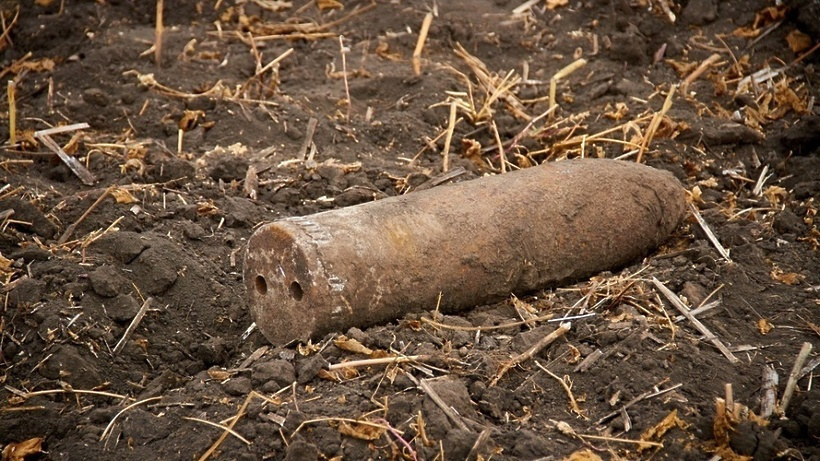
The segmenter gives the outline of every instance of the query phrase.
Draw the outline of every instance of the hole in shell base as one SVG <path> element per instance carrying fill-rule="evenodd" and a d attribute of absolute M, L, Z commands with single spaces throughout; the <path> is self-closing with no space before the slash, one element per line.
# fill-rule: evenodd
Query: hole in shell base
<path fill-rule="evenodd" d="M 304 294 L 303 290 L 300 284 L 296 280 L 289 285 L 289 292 L 292 298 L 297 301 L 301 300 Z"/>
<path fill-rule="evenodd" d="M 264 277 L 260 275 L 257 275 L 254 280 L 255 290 L 256 288 L 257 293 L 261 295 L 265 295 L 267 292 L 267 283 Z"/>

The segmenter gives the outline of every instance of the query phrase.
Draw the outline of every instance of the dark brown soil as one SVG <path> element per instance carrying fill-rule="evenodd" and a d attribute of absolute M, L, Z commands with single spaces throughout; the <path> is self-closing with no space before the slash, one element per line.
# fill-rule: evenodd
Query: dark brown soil
<path fill-rule="evenodd" d="M 334 1 L 166 1 L 161 68 L 153 61 L 154 11 L 150 1 L 90 1 L 0 2 L 4 21 L 0 50 L 1 76 L 16 83 L 17 146 L 9 146 L 9 102 L 1 98 L 0 269 L 3 284 L 0 329 L 0 441 L 5 459 L 32 459 L 249 459 L 563 459 L 634 458 L 691 459 L 820 459 L 820 398 L 812 370 L 801 379 L 783 418 L 730 417 L 727 436 L 715 406 L 731 383 L 734 400 L 759 414 L 765 366 L 779 373 L 778 399 L 803 342 L 815 344 L 807 364 L 816 366 L 820 332 L 820 233 L 816 224 L 820 179 L 817 53 L 820 8 L 815 0 L 789 2 L 692 0 L 687 2 L 634 0 L 542 2 L 515 16 L 519 1 L 345 1 L 342 9 L 318 8 Z M 641 161 L 675 174 L 732 259 L 724 260 L 696 221 L 688 218 L 664 247 L 629 268 L 441 318 L 440 322 L 457 327 L 500 326 L 527 316 L 594 314 L 577 320 L 562 338 L 491 385 L 499 366 L 558 327 L 546 322 L 481 331 L 437 327 L 423 320 L 436 314 L 411 315 L 387 325 L 337 332 L 304 344 L 270 345 L 251 325 L 242 280 L 242 250 L 257 224 L 392 196 L 439 183 L 450 97 L 469 101 L 467 78 L 477 110 L 488 97 L 469 65 L 454 51 L 459 45 L 486 65 L 497 84 L 510 70 L 527 76 L 478 120 L 460 111 L 449 166 L 466 169 L 456 182 L 491 173 L 500 166 L 491 120 L 516 167 L 586 155 L 636 160 L 633 144 L 641 139 L 669 91 L 714 53 L 720 59 L 677 95 Z M 655 277 L 692 306 L 718 301 L 698 317 L 740 360 L 733 364 L 686 320 L 672 322 L 679 313 L 650 281 Z M 51 136 L 95 176 L 96 184 L 86 185 L 32 134 L 37 130 L 84 121 L 90 128 Z M 421 362 L 328 370 L 328 365 L 368 357 L 361 344 L 376 356 L 391 351 L 426 356 Z M 589 62 L 558 83 L 558 112 L 527 129 L 527 119 L 547 111 L 551 76 L 581 56 Z M 419 76 L 410 64 L 420 24 L 436 4 Z M 739 80 L 767 67 L 786 68 L 768 80 L 762 76 L 738 93 Z M 147 312 L 117 354 L 113 349 L 148 298 Z M 314 159 L 302 162 L 310 118 L 316 118 Z M 344 35 L 350 103 L 348 107 L 338 35 Z M 233 426 L 234 433 L 209 452 L 224 431 L 206 422 Z M 581 413 L 573 412 L 565 388 L 546 369 L 570 386 Z M 473 140 L 483 146 L 483 154 L 461 155 Z M 435 394 L 457 415 L 450 418 L 430 397 Z M 675 387 L 621 409 L 636 397 Z M 293 51 L 267 70 L 261 68 L 292 47 Z M 604 139 L 577 140 L 613 128 Z M 339 418 L 362 419 L 377 427 L 344 422 Z M 659 7 L 672 6 L 674 24 Z"/>

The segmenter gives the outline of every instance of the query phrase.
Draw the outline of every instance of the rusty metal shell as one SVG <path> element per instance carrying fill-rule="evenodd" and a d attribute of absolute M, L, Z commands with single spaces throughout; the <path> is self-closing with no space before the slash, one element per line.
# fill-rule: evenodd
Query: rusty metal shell
<path fill-rule="evenodd" d="M 291 217 L 262 226 L 249 240 L 245 263 L 245 279 L 252 317 L 268 341 L 278 344 L 390 321 L 408 313 L 434 309 L 441 292 L 441 312 L 453 312 L 588 276 L 633 262 L 664 242 L 685 216 L 685 201 L 682 186 L 670 173 L 635 163 L 602 159 L 578 159 L 558 162 L 303 217 Z"/>

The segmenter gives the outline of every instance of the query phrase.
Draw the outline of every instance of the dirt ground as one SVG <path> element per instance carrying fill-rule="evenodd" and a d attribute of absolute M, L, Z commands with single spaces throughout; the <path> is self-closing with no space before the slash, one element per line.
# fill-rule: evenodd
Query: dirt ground
<path fill-rule="evenodd" d="M 0 273 L 2 277 L 0 335 L 0 446 L 6 459 L 576 459 L 820 459 L 820 391 L 814 383 L 820 340 L 820 234 L 816 220 L 820 183 L 820 119 L 817 108 L 820 5 L 816 1 L 616 0 L 477 1 L 183 0 L 165 3 L 162 45 L 157 63 L 154 2 L 127 0 L 1 2 L 0 76 L 14 83 L 14 102 L 0 102 Z M 348 206 L 429 187 L 580 156 L 620 158 L 671 171 L 683 184 L 706 226 L 689 216 L 664 247 L 626 268 L 451 315 L 416 313 L 388 324 L 340 331 L 299 344 L 269 344 L 251 323 L 243 282 L 243 247 L 259 223 Z M 564 335 L 493 382 L 501 366 L 558 328 L 548 317 L 581 316 Z M 712 307 L 696 315 L 712 336 L 702 334 L 653 281 L 655 277 L 688 307 Z M 779 411 L 790 373 L 804 344 L 813 344 L 784 413 Z M 423 356 L 416 361 L 354 367 L 337 363 L 402 354 Z M 70 129 L 48 135 L 76 162 L 74 173 L 36 132 L 60 126 Z M 412 58 L 426 14 L 433 16 L 416 75 Z M 458 108 L 446 173 L 442 156 L 452 102 Z M 579 66 L 556 79 L 556 107 L 550 114 L 550 81 L 574 61 Z M 14 144 L 10 141 L 11 105 L 15 110 Z M 780 376 L 774 384 L 763 379 L 768 370 Z"/>

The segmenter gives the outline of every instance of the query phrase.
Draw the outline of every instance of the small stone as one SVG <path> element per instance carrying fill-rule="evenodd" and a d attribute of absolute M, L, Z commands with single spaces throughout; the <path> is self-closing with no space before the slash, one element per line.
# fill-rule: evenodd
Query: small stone
<path fill-rule="evenodd" d="M 351 187 L 334 198 L 334 202 L 337 206 L 344 207 L 350 206 L 373 201 L 380 198 L 384 198 L 387 196 L 383 192 L 376 190 L 369 189 L 361 187 Z"/>
<path fill-rule="evenodd" d="M 14 287 L 8 294 L 8 303 L 10 308 L 16 308 L 30 306 L 40 301 L 43 297 L 47 284 L 43 281 L 26 277 L 15 281 Z"/>
<path fill-rule="evenodd" d="M 49 220 L 41 210 L 31 202 L 14 197 L 0 200 L 0 210 L 12 209 L 15 212 L 12 218 L 16 221 L 21 221 L 31 223 L 20 229 L 25 232 L 33 232 L 47 239 L 51 239 L 57 233 L 57 227 L 53 222 Z"/>
<path fill-rule="evenodd" d="M 284 460 L 287 461 L 315 460 L 319 458 L 319 451 L 315 445 L 302 440 L 298 440 L 288 445 L 286 455 Z"/>
<path fill-rule="evenodd" d="M 208 366 L 219 365 L 225 362 L 227 358 L 227 354 L 225 341 L 219 337 L 214 337 L 209 339 L 195 348 L 195 355 L 200 359 Z"/>
<path fill-rule="evenodd" d="M 203 227 L 195 223 L 188 220 L 184 220 L 181 224 L 183 235 L 187 238 L 193 240 L 202 240 L 207 234 Z"/>
<path fill-rule="evenodd" d="M 176 281 L 178 277 L 176 266 L 177 262 L 169 260 L 169 254 L 156 247 L 151 247 L 140 254 L 136 261 L 141 266 L 139 271 L 140 281 L 146 292 L 153 295 L 158 295 L 163 293 L 169 289 Z"/>
<path fill-rule="evenodd" d="M 26 262 L 35 261 L 46 261 L 50 259 L 51 253 L 35 245 L 30 245 L 18 251 L 14 252 L 10 255 L 10 259 L 16 259 L 23 258 Z"/>
<path fill-rule="evenodd" d="M 792 211 L 790 209 L 786 208 L 775 215 L 773 223 L 773 227 L 778 233 L 785 234 L 794 234 L 799 236 L 806 232 L 808 227 L 803 220 Z"/>
<path fill-rule="evenodd" d="M 250 379 L 246 377 L 242 376 L 238 376 L 228 380 L 223 386 L 224 389 L 227 394 L 233 396 L 243 396 L 249 394 L 252 388 Z"/>
<path fill-rule="evenodd" d="M 100 107 L 105 107 L 109 105 L 110 99 L 107 93 L 102 90 L 98 88 L 89 88 L 82 93 L 82 100 L 88 104 Z"/>
<path fill-rule="evenodd" d="M 130 440 L 137 445 L 144 445 L 152 441 L 167 438 L 170 434 L 172 429 L 176 428 L 178 421 L 167 414 L 156 415 L 148 411 L 140 409 L 135 409 L 127 413 L 122 423 L 122 435 L 125 439 Z"/>
<path fill-rule="evenodd" d="M 278 389 L 291 384 L 296 380 L 294 367 L 289 361 L 277 359 L 277 360 L 268 361 L 255 364 L 252 369 L 252 383 L 257 386 L 262 386 L 270 382 L 274 382 Z"/>
<path fill-rule="evenodd" d="M 299 140 L 303 138 L 304 134 L 297 128 L 292 124 L 288 124 L 285 132 L 286 136 L 292 140 Z"/>
<path fill-rule="evenodd" d="M 130 295 L 120 294 L 115 297 L 105 304 L 108 315 L 111 319 L 117 322 L 128 322 L 132 320 L 139 310 L 140 306 L 139 302 Z"/>
<path fill-rule="evenodd" d="M 681 14 L 681 18 L 686 24 L 703 25 L 713 22 L 717 17 L 717 0 L 689 0 L 686 4 Z"/>
<path fill-rule="evenodd" d="M 222 180 L 229 183 L 232 180 L 243 180 L 247 172 L 249 165 L 248 160 L 238 156 L 232 155 L 224 155 L 216 159 L 214 165 L 210 168 L 209 175 L 213 180 Z"/>
<path fill-rule="evenodd" d="M 315 378 L 320 370 L 327 366 L 328 362 L 320 355 L 317 354 L 300 361 L 297 370 L 297 380 L 299 384 L 306 384 Z"/>
<path fill-rule="evenodd" d="M 104 235 L 92 245 L 93 249 L 109 254 L 121 262 L 126 263 L 130 263 L 146 249 L 148 245 L 141 237 L 138 233 L 127 231 L 121 231 Z"/>
<path fill-rule="evenodd" d="M 96 367 L 89 361 L 83 357 L 71 346 L 59 346 L 56 350 L 45 362 L 38 370 L 41 375 L 49 379 L 66 381 L 74 387 L 80 389 L 91 389 L 101 384 L 103 381 Z"/>
<path fill-rule="evenodd" d="M 123 276 L 118 272 L 116 268 L 106 265 L 102 265 L 89 274 L 89 279 L 93 291 L 98 295 L 104 297 L 113 297 L 118 295 L 119 291 L 125 280 Z"/>

